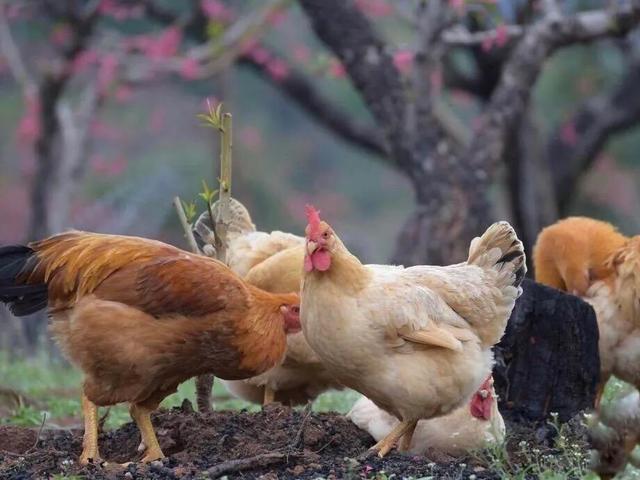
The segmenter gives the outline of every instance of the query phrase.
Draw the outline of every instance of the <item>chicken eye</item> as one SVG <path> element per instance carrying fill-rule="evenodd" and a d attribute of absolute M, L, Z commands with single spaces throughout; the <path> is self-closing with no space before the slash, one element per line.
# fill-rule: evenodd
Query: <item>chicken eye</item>
<path fill-rule="evenodd" d="M 322 234 L 322 236 L 324 239 L 328 239 L 329 237 L 329 233 L 330 232 L 326 231 Z"/>
<path fill-rule="evenodd" d="M 292 308 L 292 311 L 297 314 L 297 312 L 298 314 L 300 310 L 299 307 L 296 306 Z"/>

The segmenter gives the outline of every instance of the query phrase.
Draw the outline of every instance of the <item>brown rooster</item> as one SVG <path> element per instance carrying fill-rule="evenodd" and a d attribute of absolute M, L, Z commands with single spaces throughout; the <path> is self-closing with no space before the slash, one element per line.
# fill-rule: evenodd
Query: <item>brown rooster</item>
<path fill-rule="evenodd" d="M 247 284 L 223 264 L 215 260 L 183 251 L 161 242 L 140 238 L 79 232 L 68 232 L 25 246 L 0 247 L 0 301 L 8 304 L 13 313 L 20 316 L 35 312 L 48 306 L 53 334 L 64 352 L 85 374 L 82 400 L 85 428 L 81 464 L 100 461 L 97 439 L 97 407 L 130 401 L 130 414 L 139 427 L 146 452 L 142 461 L 151 461 L 163 457 L 149 415 L 165 397 L 175 392 L 180 383 L 194 376 L 209 373 L 224 379 L 243 379 L 262 373 L 280 362 L 285 351 L 287 327 L 299 328 L 297 294 L 272 294 Z"/>

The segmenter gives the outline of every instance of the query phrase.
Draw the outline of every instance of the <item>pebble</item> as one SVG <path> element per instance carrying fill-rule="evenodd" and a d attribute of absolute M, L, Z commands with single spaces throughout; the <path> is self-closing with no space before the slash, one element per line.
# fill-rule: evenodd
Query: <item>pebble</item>
<path fill-rule="evenodd" d="M 297 476 L 298 476 L 302 474 L 305 470 L 305 467 L 301 465 L 297 465 L 293 468 L 292 473 Z"/>

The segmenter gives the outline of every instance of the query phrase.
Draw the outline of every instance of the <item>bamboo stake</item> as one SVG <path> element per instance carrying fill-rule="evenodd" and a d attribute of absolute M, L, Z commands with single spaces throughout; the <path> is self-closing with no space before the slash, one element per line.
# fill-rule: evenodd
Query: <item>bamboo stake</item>
<path fill-rule="evenodd" d="M 209 103 L 209 114 L 200 115 L 207 125 L 211 126 L 219 131 L 221 136 L 220 149 L 220 171 L 218 196 L 218 213 L 217 218 L 213 218 L 211 199 L 205 183 L 207 206 L 215 236 L 216 258 L 227 265 L 227 234 L 230 221 L 230 205 L 232 177 L 232 115 L 228 113 L 222 113 L 222 103 L 214 109 Z M 214 382 L 214 375 L 203 375 L 196 378 L 196 389 L 198 409 L 202 412 L 211 411 L 211 393 Z"/>
<path fill-rule="evenodd" d="M 219 193 L 219 203 L 218 216 L 215 220 L 215 226 L 217 258 L 227 265 L 227 233 L 230 220 L 230 206 L 232 171 L 232 115 L 229 113 L 224 113 L 222 119 L 221 138 Z"/>

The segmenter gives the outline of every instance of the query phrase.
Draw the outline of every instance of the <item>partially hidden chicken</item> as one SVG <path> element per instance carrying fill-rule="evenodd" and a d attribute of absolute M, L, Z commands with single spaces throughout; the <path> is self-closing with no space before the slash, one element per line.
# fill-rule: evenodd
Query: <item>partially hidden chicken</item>
<path fill-rule="evenodd" d="M 600 378 L 596 399 L 596 407 L 600 405 L 600 400 L 607 382 L 612 375 L 640 389 L 640 236 L 635 236 L 628 240 L 626 244 L 612 254 L 607 263 L 612 272 L 608 277 L 593 283 L 582 298 L 593 306 L 596 314 L 599 332 Z"/>
<path fill-rule="evenodd" d="M 232 198 L 230 204 L 230 221 L 228 229 L 228 262 L 231 269 L 243 276 L 246 282 L 270 292 L 277 293 L 300 292 L 305 243 L 304 237 L 278 231 L 268 233 L 257 230 L 247 209 L 241 202 Z M 302 333 L 292 330 L 287 336 L 287 349 L 281 363 L 264 373 L 250 379 L 234 381 L 223 381 L 227 389 L 235 396 L 251 402 L 267 404 L 275 401 L 292 406 L 306 403 L 328 389 L 339 389 L 343 388 L 333 377 L 307 342 Z M 199 218 L 193 227 L 203 242 L 213 245 L 216 241 L 211 227 L 210 216 L 206 211 Z M 213 215 L 217 216 L 219 205 L 216 201 L 212 208 Z"/>
<path fill-rule="evenodd" d="M 222 263 L 206 257 L 189 253 L 160 242 L 141 238 L 71 231 L 25 246 L 0 247 L 0 299 L 19 317 L 48 307 L 53 334 L 64 353 L 84 374 L 82 401 L 85 429 L 80 463 L 99 462 L 97 407 L 129 402 L 131 415 L 138 426 L 146 451 L 142 461 L 150 461 L 164 457 L 150 421 L 150 414 L 165 397 L 175 392 L 179 384 L 193 376 L 210 373 L 224 379 L 243 379 L 262 373 L 280 362 L 285 351 L 287 327 L 299 328 L 299 299 L 297 294 L 272 294 L 246 283 Z"/>
<path fill-rule="evenodd" d="M 418 421 L 413 437 L 408 449 L 411 454 L 423 455 L 433 451 L 456 457 L 465 455 L 472 451 L 503 442 L 505 435 L 505 424 L 497 406 L 497 398 L 493 385 L 493 377 L 488 377 L 468 403 L 443 416 Z M 381 441 L 399 423 L 398 419 L 378 407 L 366 397 L 361 397 L 354 405 L 347 415 L 355 425 L 366 431 L 377 441 Z"/>
<path fill-rule="evenodd" d="M 640 346 L 640 311 L 637 304 L 640 300 L 640 276 L 636 277 L 636 270 L 640 268 L 640 237 L 629 238 L 623 235 L 611 224 L 586 217 L 570 217 L 545 228 L 539 235 L 534 248 L 535 281 L 578 295 L 592 305 L 596 314 L 599 331 L 599 349 L 601 369 L 600 382 L 597 388 L 595 406 L 599 406 L 605 386 L 612 374 L 640 387 L 640 367 L 636 367 L 640 357 L 633 352 Z"/>
<path fill-rule="evenodd" d="M 628 238 L 620 233 L 614 226 L 609 223 L 585 217 L 569 217 L 553 224 L 543 229 L 538 236 L 533 251 L 533 258 L 535 278 L 537 282 L 583 297 L 590 285 L 596 281 L 610 276 L 612 272 L 607 260 L 614 252 L 625 244 Z"/>
<path fill-rule="evenodd" d="M 588 416 L 589 433 L 592 449 L 591 468 L 602 480 L 614 478 L 619 473 L 623 472 L 629 462 L 636 468 L 640 468 L 640 460 L 632 452 L 640 439 L 640 396 L 637 389 L 611 401 L 597 412 Z"/>
<path fill-rule="evenodd" d="M 301 319 L 304 335 L 313 349 L 341 383 L 363 394 L 378 406 L 400 420 L 397 426 L 369 451 L 384 457 L 402 437 L 401 449 L 407 450 L 418 421 L 444 415 L 465 404 L 491 372 L 493 361 L 492 347 L 502 336 L 516 300 L 522 291 L 520 284 L 526 272 L 525 255 L 522 244 L 509 224 L 505 222 L 494 223 L 482 236 L 471 241 L 467 262 L 448 266 L 418 266 L 406 268 L 400 266 L 364 265 L 349 251 L 329 224 L 321 220 L 318 211 L 308 205 L 307 211 L 305 271 L 301 296 Z"/>

